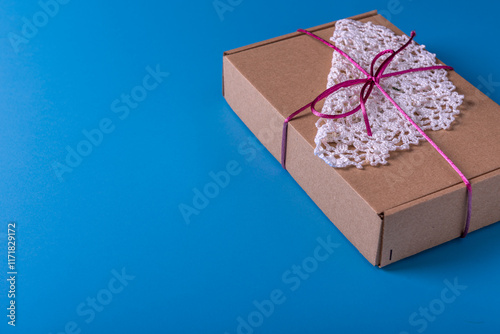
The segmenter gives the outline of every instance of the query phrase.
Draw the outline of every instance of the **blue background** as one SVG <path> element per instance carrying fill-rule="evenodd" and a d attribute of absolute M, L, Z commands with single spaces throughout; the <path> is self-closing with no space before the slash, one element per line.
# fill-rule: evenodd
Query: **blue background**
<path fill-rule="evenodd" d="M 319 210 L 277 161 L 261 146 L 225 102 L 221 94 L 222 51 L 376 9 L 407 33 L 417 30 L 417 40 L 490 97 L 500 103 L 500 70 L 498 65 L 498 8 L 485 1 L 306 1 L 222 0 L 229 9 L 219 16 L 212 1 L 68 1 L 44 21 L 38 1 L 2 1 L 0 8 L 0 309 L 1 333 L 238 333 L 239 317 L 257 326 L 240 328 L 239 333 L 498 333 L 500 293 L 500 223 L 379 270 L 371 266 Z M 7 326 L 7 222 L 17 221 L 17 327 Z M 231 160 L 238 164 L 237 174 L 187 222 L 179 210 L 179 204 L 191 205 L 196 192 L 211 182 L 210 172 L 221 172 Z M 91 152 L 58 178 L 55 163 L 65 163 L 68 148 L 75 150 L 86 138 L 82 131 L 95 129 L 107 118 L 114 129 L 93 144 Z M 300 265 L 314 254 L 318 236 L 336 243 L 335 251 L 304 278 L 289 273 L 293 265 Z M 170 73 L 126 115 L 121 95 L 139 92 L 148 67 Z M 107 302 L 94 317 L 78 315 L 78 307 L 95 297 Z M 280 302 L 260 320 L 255 303 L 269 299 L 272 292 L 282 292 Z M 124 271 L 130 277 L 119 293 L 110 293 L 109 282 L 118 286 L 113 273 Z M 451 299 L 446 281 L 462 286 L 452 302 L 443 304 L 441 292 Z M 23 17 L 32 22 L 34 15 L 40 27 L 23 37 Z M 426 318 L 418 313 L 431 306 L 437 315 Z M 241 154 L 241 146 L 254 153 Z"/>

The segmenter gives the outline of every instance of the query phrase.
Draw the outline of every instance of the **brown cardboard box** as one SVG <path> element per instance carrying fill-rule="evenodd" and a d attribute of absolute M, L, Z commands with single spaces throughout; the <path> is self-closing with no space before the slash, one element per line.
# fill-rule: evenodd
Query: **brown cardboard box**
<path fill-rule="evenodd" d="M 384 266 L 460 236 L 464 224 L 466 208 L 466 188 L 459 176 L 428 142 L 412 146 L 410 151 L 392 152 L 388 165 L 376 167 L 368 166 L 361 170 L 354 168 L 332 168 L 313 154 L 317 117 L 306 111 L 288 124 L 287 170 L 339 229 L 373 265 Z M 306 35 L 292 33 L 284 36 L 225 52 L 223 59 L 223 93 L 228 103 L 248 127 L 276 158 L 280 160 L 282 123 L 287 116 L 312 100 L 325 89 L 330 68 L 333 50 Z M 426 132 L 457 165 L 472 182 L 472 215 L 470 232 L 500 220 L 500 132 L 497 126 L 500 122 L 500 107 L 454 71 L 449 71 L 449 78 L 465 98 L 459 115 L 449 130 Z M 386 26 L 399 35 L 404 33 L 374 11 L 351 18 Z M 308 29 L 328 41 L 333 34 L 335 22 Z"/>

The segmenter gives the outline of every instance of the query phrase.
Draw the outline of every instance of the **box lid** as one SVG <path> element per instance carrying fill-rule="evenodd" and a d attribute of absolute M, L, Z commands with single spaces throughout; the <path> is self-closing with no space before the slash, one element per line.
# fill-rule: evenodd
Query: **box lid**
<path fill-rule="evenodd" d="M 299 33 L 294 33 L 226 52 L 225 56 L 240 72 L 268 101 L 284 118 L 312 100 L 326 88 L 328 74 L 330 70 L 333 50 L 310 37 Z M 353 167 L 334 169 L 378 214 L 387 210 L 424 197 L 437 192 L 463 183 L 460 177 L 428 142 L 423 141 L 418 145 L 412 145 L 411 150 L 391 152 L 388 165 L 374 167 L 368 165 L 362 170 Z M 450 71 L 448 76 L 457 88 L 457 92 L 465 97 L 460 109 L 461 113 L 456 119 L 449 130 L 433 131 L 425 131 L 429 136 L 462 171 L 469 180 L 493 171 L 500 169 L 500 153 L 500 132 L 494 124 L 500 124 L 500 107 L 454 71 Z M 314 156 L 317 117 L 307 111 L 290 121 L 289 127 L 293 127 L 311 146 L 310 154 L 312 159 L 321 159 Z M 369 21 L 389 28 L 399 35 L 404 34 L 385 18 L 373 11 L 352 18 L 365 22 Z M 335 22 L 308 29 L 328 41 L 332 37 L 335 26 Z M 290 155 L 286 159 L 294 159 Z"/>

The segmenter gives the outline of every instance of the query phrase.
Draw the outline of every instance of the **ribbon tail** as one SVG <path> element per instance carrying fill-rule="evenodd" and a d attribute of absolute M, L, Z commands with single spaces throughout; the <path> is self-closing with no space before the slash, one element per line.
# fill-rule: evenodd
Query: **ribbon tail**
<path fill-rule="evenodd" d="M 373 86 L 370 82 L 366 82 L 364 86 L 362 88 L 360 94 L 360 104 L 363 116 L 367 134 L 370 138 L 372 136 L 371 125 L 370 127 L 369 119 L 367 113 L 365 104 L 368 97 L 371 93 Z M 368 93 L 365 95 L 365 91 L 368 86 L 368 90 L 369 89 Z"/>
<path fill-rule="evenodd" d="M 365 105 L 361 100 L 361 107 L 365 124 L 367 133 L 367 134 L 370 138 L 372 135 L 371 127 L 369 121 L 369 120 L 365 106 Z"/>

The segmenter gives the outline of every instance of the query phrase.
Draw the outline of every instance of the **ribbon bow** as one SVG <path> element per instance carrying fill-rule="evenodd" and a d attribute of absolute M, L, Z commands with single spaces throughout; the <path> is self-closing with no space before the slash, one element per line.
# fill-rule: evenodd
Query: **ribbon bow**
<path fill-rule="evenodd" d="M 343 51 L 320 37 L 306 30 L 299 29 L 298 32 L 306 34 L 312 37 L 338 52 L 349 61 L 367 77 L 364 78 L 344 81 L 333 86 L 327 89 L 317 96 L 313 101 L 299 109 L 286 118 L 283 125 L 282 143 L 281 152 L 281 163 L 283 168 L 286 169 L 286 154 L 288 122 L 300 113 L 310 107 L 312 113 L 317 116 L 322 118 L 333 119 L 343 118 L 358 112 L 361 108 L 368 136 L 372 136 L 372 133 L 365 105 L 375 86 L 379 89 L 382 93 L 397 109 L 438 152 L 458 174 L 466 185 L 467 191 L 467 210 L 465 226 L 461 235 L 462 239 L 466 236 L 469 230 L 472 204 L 472 191 L 470 182 L 460 170 L 453 162 L 425 133 L 403 110 L 380 85 L 381 79 L 413 72 L 440 69 L 453 70 L 451 66 L 440 65 L 410 69 L 401 71 L 384 74 L 384 72 L 397 54 L 406 48 L 412 41 L 416 34 L 413 30 L 409 40 L 396 51 L 390 49 L 382 51 L 375 56 L 372 60 L 369 73 Z M 318 112 L 315 108 L 317 103 L 342 88 L 353 86 L 363 84 L 360 93 L 360 102 L 358 106 L 350 111 L 340 114 L 331 115 Z M 375 64 L 380 57 L 387 54 L 391 54 L 381 64 L 375 72 Z"/>

